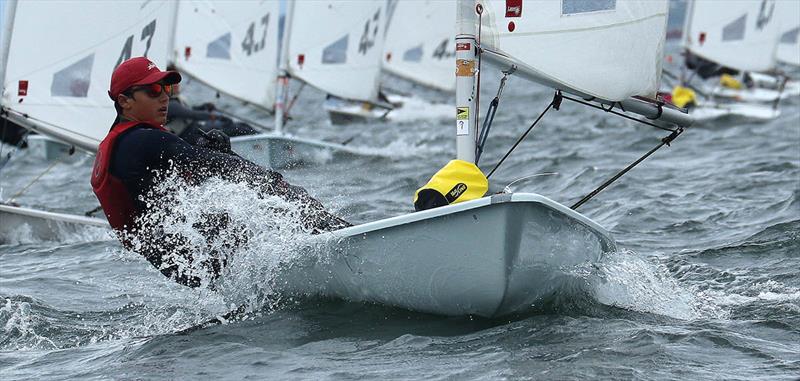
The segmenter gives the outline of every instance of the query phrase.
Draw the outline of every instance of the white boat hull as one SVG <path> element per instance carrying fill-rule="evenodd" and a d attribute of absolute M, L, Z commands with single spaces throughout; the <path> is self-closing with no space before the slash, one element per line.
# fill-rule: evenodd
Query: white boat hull
<path fill-rule="evenodd" d="M 305 164 L 322 163 L 329 161 L 336 155 L 363 155 L 358 150 L 344 145 L 316 140 L 299 138 L 281 134 L 266 133 L 260 134 L 241 136 L 230 138 L 233 151 L 251 161 L 267 168 L 282 169 Z"/>
<path fill-rule="evenodd" d="M 757 120 L 771 120 L 780 116 L 781 112 L 779 108 L 774 108 L 772 105 L 747 103 L 724 103 L 720 104 L 704 104 L 690 109 L 690 115 L 697 121 L 705 121 L 728 116 L 734 116 Z"/>
<path fill-rule="evenodd" d="M 604 253 L 615 249 L 615 242 L 602 227 L 569 208 L 536 194 L 503 194 L 352 227 L 318 236 L 323 242 L 314 249 L 326 254 L 307 256 L 304 263 L 293 263 L 278 283 L 289 293 L 326 296 L 361 302 L 372 302 L 442 315 L 473 315 L 492 317 L 524 312 L 550 296 L 567 282 L 575 279 L 574 268 L 599 261 Z"/>

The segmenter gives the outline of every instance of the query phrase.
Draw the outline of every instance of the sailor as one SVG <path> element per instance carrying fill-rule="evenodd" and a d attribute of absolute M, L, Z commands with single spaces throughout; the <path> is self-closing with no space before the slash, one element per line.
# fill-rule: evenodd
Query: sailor
<path fill-rule="evenodd" d="M 234 121 L 218 112 L 213 103 L 206 103 L 191 108 L 180 95 L 180 86 L 175 86 L 169 101 L 167 120 L 165 127 L 192 145 L 204 139 L 207 133 L 213 130 L 219 130 L 229 137 L 255 134 L 259 132 L 246 123 Z M 176 71 L 173 65 L 167 66 L 167 71 Z"/>
<path fill-rule="evenodd" d="M 137 57 L 123 62 L 112 73 L 109 95 L 114 102 L 118 114 L 109 133 L 99 146 L 92 173 L 91 184 L 110 224 L 125 247 L 142 255 L 165 275 L 184 285 L 195 287 L 201 284 L 200 276 L 183 270 L 177 263 L 188 263 L 207 272 L 214 280 L 225 265 L 225 257 L 198 264 L 193 263 L 192 253 L 175 251 L 175 240 L 180 238 L 164 234 L 161 224 L 143 223 L 154 207 L 152 200 L 165 202 L 155 193 L 164 173 L 176 173 L 188 183 L 197 184 L 212 177 L 239 182 L 245 182 L 262 196 L 275 195 L 289 201 L 301 204 L 300 215 L 302 225 L 314 234 L 350 226 L 347 222 L 327 211 L 320 202 L 309 196 L 303 188 L 290 185 L 278 172 L 266 170 L 232 152 L 224 134 L 211 134 L 207 146 L 192 146 L 164 128 L 168 110 L 169 95 L 181 79 L 180 73 L 172 71 L 161 71 L 146 57 Z M 228 222 L 224 216 L 210 216 L 204 230 L 214 235 L 214 228 L 223 227 Z M 165 201 L 170 194 L 163 194 Z"/>

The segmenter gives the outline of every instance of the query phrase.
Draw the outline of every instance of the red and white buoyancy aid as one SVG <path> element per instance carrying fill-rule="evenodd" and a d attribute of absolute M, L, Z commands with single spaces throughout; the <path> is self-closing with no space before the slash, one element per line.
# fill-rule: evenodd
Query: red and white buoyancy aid
<path fill-rule="evenodd" d="M 94 192 L 112 228 L 119 233 L 123 232 L 134 227 L 135 220 L 138 215 L 133 199 L 122 181 L 111 174 L 110 170 L 116 139 L 127 130 L 139 126 L 166 131 L 163 127 L 149 122 L 133 121 L 129 121 L 116 124 L 99 145 L 92 172 L 91 183 Z"/>

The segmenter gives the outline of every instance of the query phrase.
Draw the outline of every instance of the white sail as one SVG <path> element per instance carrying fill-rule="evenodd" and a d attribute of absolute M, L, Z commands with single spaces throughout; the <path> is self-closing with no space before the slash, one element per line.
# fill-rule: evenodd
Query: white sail
<path fill-rule="evenodd" d="M 289 71 L 292 76 L 300 79 L 321 90 L 342 98 L 375 101 L 377 96 L 386 20 L 386 3 L 382 1 L 369 1 L 352 0 L 348 1 L 294 1 L 293 18 L 289 32 L 288 44 Z"/>
<path fill-rule="evenodd" d="M 694 0 L 689 5 L 687 12 L 688 21 L 685 32 L 686 36 L 685 40 L 686 46 L 693 54 L 731 68 L 746 71 L 769 71 L 775 66 L 776 37 L 778 25 L 775 6 L 776 2 L 772 0 L 740 0 L 734 1 Z"/>
<path fill-rule="evenodd" d="M 106 135 L 115 117 L 114 106 L 107 93 L 112 72 L 117 65 L 127 58 L 145 55 L 163 68 L 167 61 L 169 38 L 173 24 L 175 2 L 131 1 L 117 2 L 99 1 L 65 2 L 19 1 L 16 5 L 1 99 L 3 107 L 10 109 L 10 117 L 43 133 L 92 152 Z"/>
<path fill-rule="evenodd" d="M 493 63 L 514 64 L 525 77 L 558 89 L 611 101 L 618 101 L 634 96 L 654 97 L 658 88 L 667 15 L 667 1 L 577 0 L 545 1 L 499 0 L 483 0 L 481 47 L 485 50 L 484 58 Z"/>
<path fill-rule="evenodd" d="M 275 82 L 277 71 L 279 1 L 224 1 L 192 0 L 180 2 L 175 35 L 176 65 L 180 70 L 228 95 L 269 110 L 274 108 Z"/>
<path fill-rule="evenodd" d="M 450 92 L 455 91 L 455 81 L 453 60 L 455 56 L 454 26 L 455 20 L 455 3 L 448 1 L 424 0 L 426 1 L 398 1 L 392 13 L 387 30 L 383 59 L 384 70 L 419 84 Z"/>
<path fill-rule="evenodd" d="M 776 15 L 778 18 L 779 29 L 778 38 L 778 45 L 776 51 L 776 56 L 777 60 L 791 65 L 800 66 L 800 1 L 787 0 L 776 3 Z"/>

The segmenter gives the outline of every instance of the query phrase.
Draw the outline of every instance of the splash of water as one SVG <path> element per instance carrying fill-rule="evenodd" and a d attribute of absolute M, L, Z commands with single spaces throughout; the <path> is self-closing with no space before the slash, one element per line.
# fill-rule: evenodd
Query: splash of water
<path fill-rule="evenodd" d="M 0 322 L 3 322 L 3 336 L 0 342 L 0 348 L 15 350 L 42 349 L 53 349 L 58 347 L 52 340 L 36 332 L 43 324 L 40 317 L 36 316 L 31 310 L 29 302 L 12 301 L 11 299 L 6 299 L 4 307 L 0 307 Z"/>
<path fill-rule="evenodd" d="M 175 175 L 158 184 L 155 194 L 170 192 L 167 203 L 163 199 L 150 202 L 151 212 L 141 220 L 146 229 L 156 229 L 168 241 L 169 251 L 162 252 L 162 269 L 168 266 L 177 266 L 179 274 L 198 279 L 208 298 L 206 307 L 221 303 L 232 309 L 244 305 L 250 311 L 279 308 L 284 299 L 275 285 L 282 269 L 316 252 L 309 249 L 312 233 L 302 222 L 303 211 L 307 206 L 274 196 L 263 196 L 244 182 L 238 183 L 213 178 L 200 185 L 189 185 Z M 148 244 L 137 237 L 131 237 L 135 251 Z M 221 275 L 217 278 L 211 269 L 219 267 Z"/>
<path fill-rule="evenodd" d="M 661 265 L 655 264 L 627 249 L 607 254 L 590 279 L 594 297 L 599 303 L 636 311 L 657 314 L 685 320 L 708 319 L 726 319 L 729 313 L 718 305 L 710 294 L 681 284 L 674 278 L 670 276 L 668 269 Z"/>

